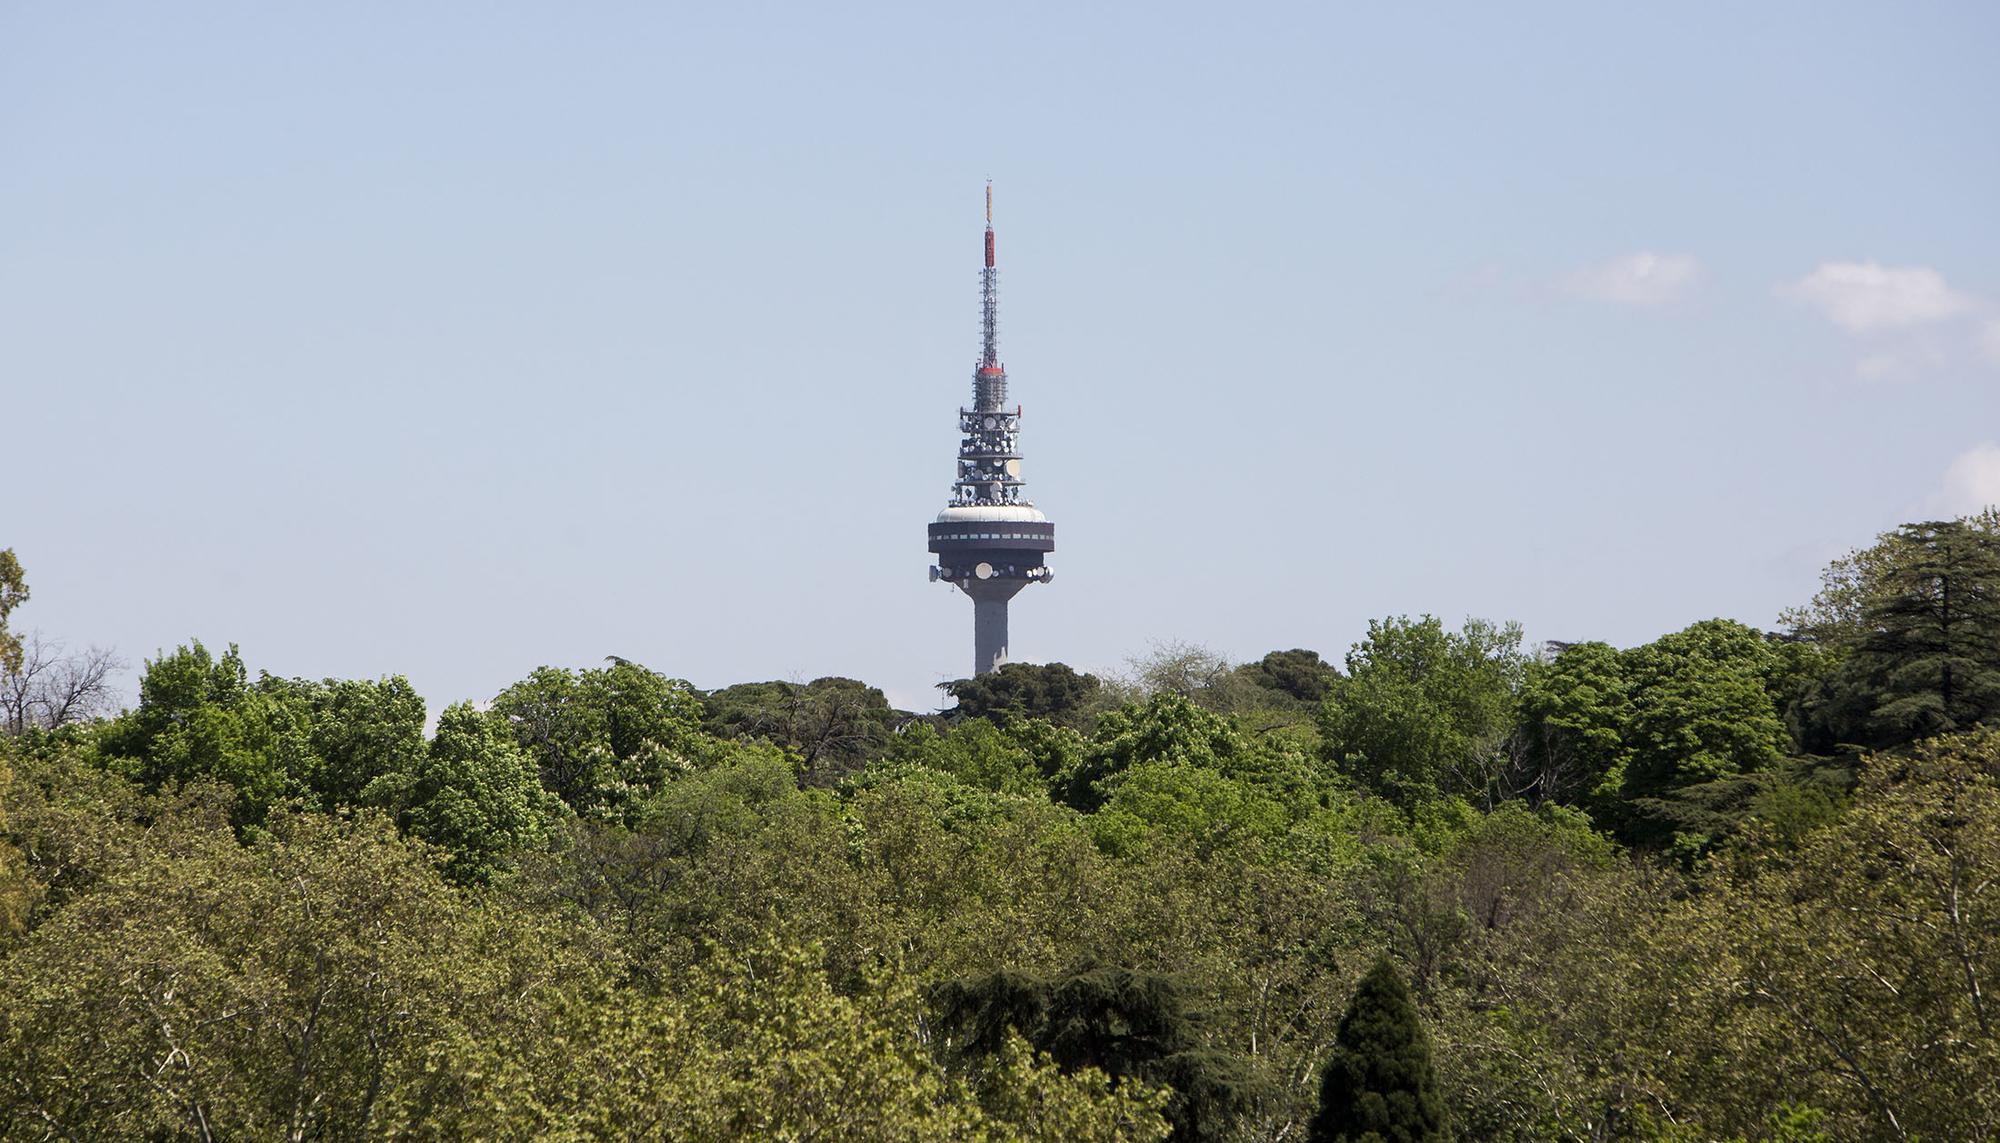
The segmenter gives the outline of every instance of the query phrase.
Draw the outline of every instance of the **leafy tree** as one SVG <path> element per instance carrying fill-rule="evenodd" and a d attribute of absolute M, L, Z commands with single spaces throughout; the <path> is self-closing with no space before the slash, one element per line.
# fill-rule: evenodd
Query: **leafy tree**
<path fill-rule="evenodd" d="M 0 948 L 4 948 L 7 939 L 26 929 L 33 888 L 19 850 L 4 839 L 8 830 L 7 803 L 11 799 L 13 776 L 4 756 L 0 756 Z"/>
<path fill-rule="evenodd" d="M 311 701 L 300 689 L 279 679 L 252 686 L 236 646 L 217 659 L 197 640 L 146 664 L 141 680 L 139 707 L 119 719 L 106 733 L 104 745 L 111 767 L 151 792 L 209 777 L 226 783 L 237 795 L 231 819 L 239 826 L 258 824 L 283 798 L 307 793 L 302 777 L 319 769 L 311 744 Z"/>
<path fill-rule="evenodd" d="M 7 621 L 12 611 L 29 598 L 29 591 L 20 562 L 12 549 L 0 549 L 0 670 L 9 673 L 17 672 L 21 668 L 22 645 L 20 638 L 7 630 Z"/>
<path fill-rule="evenodd" d="M 1551 660 L 1533 664 L 1526 670 L 1520 700 L 1521 735 L 1516 764 L 1503 775 L 1503 789 L 1533 802 L 1554 801 L 1581 805 L 1611 774 L 1623 774 L 1631 753 L 1627 741 L 1632 719 L 1631 685 L 1621 653 L 1604 643 L 1590 642 L 1568 645 Z"/>
<path fill-rule="evenodd" d="M 1166 1109 L 1175 1143 L 1222 1140 L 1268 1086 L 1244 1056 L 1207 1047 L 1207 1018 L 1192 1006 L 1187 991 L 1171 978 L 1108 965 L 1086 965 L 1061 976 L 1045 978 L 1005 971 L 939 986 L 932 994 L 951 1049 L 962 1057 L 993 1056 L 1015 1034 L 1049 1055 L 1066 1074 L 1094 1068 L 1112 1077 L 1162 1085 L 1173 1091 Z"/>
<path fill-rule="evenodd" d="M 1393 966 L 1383 958 L 1363 977 L 1339 1026 L 1335 1046 L 1323 1073 L 1320 1108 L 1307 1137 L 1313 1143 L 1442 1143 L 1447 1139 L 1444 1104 L 1438 1091 L 1427 1036 L 1407 988 Z"/>
<path fill-rule="evenodd" d="M 1436 618 L 1427 616 L 1415 621 L 1400 617 L 1370 623 L 1368 638 L 1354 647 L 1347 656 L 1347 675 L 1334 683 L 1319 716 L 1326 758 L 1365 787 L 1406 807 L 1440 795 L 1487 796 L 1504 762 L 1503 749 L 1513 729 L 1516 691 L 1525 667 L 1518 624 L 1498 627 L 1481 620 L 1469 620 L 1460 633 L 1448 633 Z"/>
<path fill-rule="evenodd" d="M 309 711 L 311 757 L 298 779 L 326 806 L 384 803 L 363 793 L 382 776 L 411 773 L 425 754 L 426 704 L 404 677 L 396 676 L 380 680 L 259 680 L 261 689 L 296 696 Z"/>
<path fill-rule="evenodd" d="M 1316 706 L 1325 699 L 1340 676 L 1339 670 L 1333 665 L 1325 662 L 1316 651 L 1303 649 L 1270 652 L 1255 663 L 1243 665 L 1236 670 L 1244 680 L 1262 690 L 1272 692 L 1299 703 Z"/>
<path fill-rule="evenodd" d="M 1677 975 L 1652 1056 L 1660 1089 L 1672 1093 L 1676 1116 L 1701 1122 L 1716 1134 L 1752 1131 L 1779 1103 L 1804 1103 L 1826 1114 L 1837 1138 L 1976 1139 L 2000 1132 L 2000 1024 L 1993 1001 L 2000 979 L 2000 886 L 1990 871 L 2000 867 L 2000 733 L 1987 731 L 1926 741 L 1900 754 L 1873 756 L 1852 804 L 1838 819 L 1807 835 L 1796 858 L 1714 868 L 1703 892 L 1649 930 L 1647 957 Z"/>
<path fill-rule="evenodd" d="M 1103 715 L 1083 757 L 1071 771 L 1056 778 L 1056 793 L 1060 800 L 1080 810 L 1095 810 L 1108 796 L 1105 780 L 1143 762 L 1171 763 L 1212 770 L 1223 769 L 1248 757 L 1253 748 L 1225 718 L 1201 708 L 1184 695 L 1162 691 L 1140 705 L 1129 706 Z"/>
<path fill-rule="evenodd" d="M 1790 743 L 1766 680 L 1779 671 L 1774 651 L 1758 632 L 1733 621 L 1715 619 L 1701 622 L 1626 653 L 1623 659 L 1630 690 L 1631 713 L 1625 736 L 1631 755 L 1620 780 L 1619 795 L 1637 807 L 1630 823 L 1637 839 L 1663 841 L 1678 813 L 1672 803 L 1704 785 L 1774 769 Z"/>
<path fill-rule="evenodd" d="M 984 675 L 939 684 L 940 688 L 957 702 L 953 715 L 964 718 L 984 718 L 997 721 L 1019 718 L 1041 718 L 1060 725 L 1078 727 L 1086 724 L 1102 692 L 1102 683 L 1094 674 L 1080 673 L 1060 662 L 1047 664 L 1005 663 L 997 670 Z"/>
<path fill-rule="evenodd" d="M 510 724 L 520 745 L 536 760 L 542 783 L 578 813 L 616 819 L 675 773 L 698 763 L 707 745 L 700 730 L 701 700 L 692 686 L 619 659 L 609 668 L 579 671 L 543 666 L 496 696 L 490 709 Z"/>
<path fill-rule="evenodd" d="M 730 958 L 697 965 L 671 995 L 618 994 L 581 1008 L 544 1039 L 523 1044 L 526 1060 L 514 1060 L 515 1045 L 496 1045 L 472 1061 L 469 1089 L 447 1119 L 414 1121 L 409 1127 L 454 1138 L 655 1138 L 717 1143 L 741 1139 L 863 1139 L 920 1143 L 936 1139 L 976 1139 L 1007 1143 L 1070 1137 L 1086 1143 L 1154 1143 L 1166 1133 L 1158 1113 L 1163 1093 L 1135 1085 L 1111 1086 L 1102 1072 L 1063 1073 L 1015 1039 L 994 1057 L 967 1068 L 944 1069 L 913 1032 L 922 1010 L 913 990 L 894 980 L 871 979 L 852 995 L 835 989 L 807 951 L 755 939 Z"/>
<path fill-rule="evenodd" d="M 455 1047 L 487 1037 L 525 1038 L 508 1026 L 551 1001 L 551 979 L 597 979 L 589 959 L 556 956 L 531 926 L 501 925 L 451 892 L 423 859 L 377 821 L 350 826 L 324 816 L 273 817 L 267 839 L 244 846 L 220 823 L 168 815 L 148 832 L 149 843 L 37 928 L 0 973 L 0 1136 L 50 1133 L 73 1138 L 223 1137 L 350 1138 L 392 1133 L 384 1124 L 399 1117 L 431 1118 L 461 1073 Z"/>
<path fill-rule="evenodd" d="M 716 737 L 765 740 L 795 752 L 808 779 L 823 785 L 837 780 L 886 751 L 896 715 L 880 690 L 850 678 L 826 677 L 804 685 L 780 681 L 740 684 L 712 692 L 704 698 L 704 726 Z"/>
<path fill-rule="evenodd" d="M 460 702 L 441 714 L 436 735 L 408 771 L 378 779 L 363 792 L 367 800 L 398 813 L 400 823 L 411 835 L 439 846 L 451 855 L 444 870 L 457 881 L 482 883 L 492 878 L 508 852 L 544 843 L 564 804 L 539 784 L 534 763 L 518 746 L 509 727 L 497 717 Z"/>
<path fill-rule="evenodd" d="M 1092 831 L 1101 846 L 1112 855 L 1127 856 L 1161 844 L 1183 847 L 1202 858 L 1239 840 L 1276 838 L 1290 823 L 1286 807 L 1249 783 L 1232 779 L 1217 770 L 1176 762 L 1144 762 L 1121 771 L 1102 783 L 1111 795 L 1092 817 Z"/>
<path fill-rule="evenodd" d="M 1010 794 L 1042 794 L 1052 773 L 1044 773 L 1039 755 L 1016 739 L 1014 721 L 1004 729 L 983 718 L 969 719 L 940 733 L 926 723 L 915 723 L 896 738 L 885 758 L 885 762 L 926 766 L 983 789 Z M 1059 770 L 1061 758 L 1052 761 Z"/>

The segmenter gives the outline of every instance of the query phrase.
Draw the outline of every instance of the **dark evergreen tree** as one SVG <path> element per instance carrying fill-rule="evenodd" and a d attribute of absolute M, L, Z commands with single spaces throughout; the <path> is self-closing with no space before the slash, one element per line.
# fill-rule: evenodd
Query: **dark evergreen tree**
<path fill-rule="evenodd" d="M 853 773 L 885 751 L 892 740 L 897 715 L 880 689 L 846 677 L 823 677 L 806 684 L 778 681 L 738 684 L 709 693 L 704 700 L 703 728 L 716 737 L 744 740 L 761 739 L 795 752 L 801 761 L 806 782 L 825 786 Z"/>
<path fill-rule="evenodd" d="M 1390 963 L 1384 958 L 1362 979 L 1339 1026 L 1334 1050 L 1323 1073 L 1320 1106 L 1308 1134 L 1309 1143 L 1443 1143 L 1446 1139 L 1444 1104 L 1435 1079 L 1428 1039 L 1405 983 Z"/>
<path fill-rule="evenodd" d="M 951 714 L 958 717 L 983 717 L 997 722 L 1012 718 L 1042 718 L 1062 725 L 1083 726 L 1101 690 L 1101 681 L 1094 675 L 1078 672 L 1059 662 L 1046 664 L 1007 663 L 989 674 L 938 684 L 958 704 Z"/>
<path fill-rule="evenodd" d="M 1275 692 L 1303 704 L 1316 704 L 1324 700 L 1341 673 L 1334 665 L 1325 662 L 1316 650 L 1296 649 L 1270 652 L 1257 662 L 1239 667 L 1238 671 L 1247 681 L 1264 690 Z"/>
<path fill-rule="evenodd" d="M 1168 1143 L 1208 1143 L 1228 1138 L 1231 1128 L 1269 1089 L 1246 1056 L 1207 1045 L 1207 1017 L 1192 1007 L 1186 990 L 1171 978 L 1112 966 L 1087 964 L 1068 974 L 1048 979 L 1006 971 L 941 986 L 932 995 L 952 1049 L 966 1057 L 990 1055 L 1001 1050 L 1010 1029 L 1050 1056 L 1065 1073 L 1092 1066 L 1117 1079 L 1134 1078 L 1173 1090 L 1166 1114 L 1172 1129 Z"/>
<path fill-rule="evenodd" d="M 1806 748 L 1831 753 L 1853 746 L 1892 748 L 1923 738 L 2000 722 L 2000 536 L 1978 519 L 1904 525 L 1869 550 L 1870 574 L 1853 609 L 1858 618 L 1845 638 L 1846 657 L 1830 675 L 1808 690 L 1797 711 Z"/>

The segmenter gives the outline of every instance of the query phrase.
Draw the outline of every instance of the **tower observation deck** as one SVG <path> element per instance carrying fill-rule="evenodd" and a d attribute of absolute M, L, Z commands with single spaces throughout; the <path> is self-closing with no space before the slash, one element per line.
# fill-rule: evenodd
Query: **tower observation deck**
<path fill-rule="evenodd" d="M 997 280 L 991 185 L 987 186 L 984 264 L 981 274 L 982 354 L 973 372 L 973 405 L 959 410 L 961 440 L 950 502 L 929 526 L 929 549 L 938 559 L 930 571 L 931 580 L 948 582 L 973 599 L 975 623 L 974 674 L 989 673 L 1007 660 L 1009 600 L 1029 584 L 1049 581 L 1053 574 L 1043 557 L 1054 549 L 1054 525 L 1023 494 L 1019 432 L 1021 407 L 1008 408 L 1007 374 L 999 358 L 997 340 Z"/>

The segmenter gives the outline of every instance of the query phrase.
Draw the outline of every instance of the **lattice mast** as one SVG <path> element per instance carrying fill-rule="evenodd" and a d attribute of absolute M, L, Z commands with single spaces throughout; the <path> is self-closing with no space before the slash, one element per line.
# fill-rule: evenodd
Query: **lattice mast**
<path fill-rule="evenodd" d="M 956 506 L 1030 505 L 1022 496 L 1024 482 L 1020 479 L 1019 426 L 1021 410 L 1007 408 L 1007 377 L 998 350 L 998 275 L 992 213 L 992 186 L 986 187 L 986 224 L 984 234 L 984 263 L 981 273 L 981 356 L 974 369 L 973 408 L 960 410 L 962 438 L 958 474 L 951 503 Z"/>

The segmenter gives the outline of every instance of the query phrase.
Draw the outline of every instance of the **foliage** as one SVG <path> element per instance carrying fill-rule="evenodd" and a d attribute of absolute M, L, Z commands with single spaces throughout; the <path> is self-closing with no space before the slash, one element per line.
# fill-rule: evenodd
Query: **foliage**
<path fill-rule="evenodd" d="M 1779 621 L 1798 639 L 1840 652 L 1853 648 L 1865 637 L 1870 627 L 1864 612 L 1878 603 L 1906 554 L 1899 531 L 1884 534 L 1867 548 L 1855 549 L 1831 562 L 1822 573 L 1820 590 L 1808 605 L 1783 610 Z M 2000 535 L 2000 508 L 1990 507 L 1950 523 L 1962 531 L 1988 536 Z"/>
<path fill-rule="evenodd" d="M 9 842 L 0 839 L 0 948 L 4 948 L 8 939 L 25 931 L 34 892 L 20 851 Z M 0 837 L 4 837 L 8 829 L 8 804 L 11 799 L 13 776 L 4 755 L 0 755 Z"/>
<path fill-rule="evenodd" d="M 807 780 L 830 785 L 887 749 L 895 716 L 881 690 L 849 678 L 827 677 L 805 684 L 778 681 L 740 684 L 712 692 L 703 698 L 703 725 L 710 734 L 726 738 L 767 741 L 796 753 Z"/>
<path fill-rule="evenodd" d="M 1052 791 L 1059 800 L 1080 810 L 1093 811 L 1110 798 L 1120 776 L 1141 763 L 1173 764 L 1255 781 L 1269 787 L 1269 794 L 1297 810 L 1316 800 L 1325 784 L 1304 758 L 1281 743 L 1251 740 L 1230 720 L 1200 707 L 1184 696 L 1164 691 L 1143 702 L 1109 712 L 1099 720 L 1095 734 L 1069 769 L 1052 776 Z"/>
<path fill-rule="evenodd" d="M 2000 733 L 1927 742 L 1904 757 L 1875 757 L 1852 806 L 1840 820 L 1811 833 L 1795 861 L 1757 866 L 1744 881 L 1719 885 L 1668 932 L 1675 953 L 1708 958 L 1690 1012 L 1729 1057 L 1793 1061 L 1784 1084 L 1746 1084 L 1746 1076 L 1687 1075 L 1680 1082 L 1692 1102 L 1713 1106 L 1710 1117 L 1749 1121 L 1777 1098 L 1807 1103 L 1845 1123 L 1873 1121 L 1899 1137 L 1985 1139 L 2000 1131 L 2000 1016 L 1991 1002 L 2000 981 L 2000 890 L 1991 873 L 2000 866 Z"/>
<path fill-rule="evenodd" d="M 758 943 L 691 971 L 676 996 L 605 996 L 565 1019 L 548 1040 L 531 1043 L 523 1062 L 494 1049 L 476 1062 L 474 1094 L 447 1121 L 412 1124 L 458 1137 L 590 1139 L 629 1137 L 708 1141 L 747 1139 L 1022 1140 L 1067 1137 L 1098 1143 L 1160 1139 L 1159 1094 L 1139 1087 L 1111 1088 L 1101 1073 L 1063 1074 L 1015 1041 L 977 1069 L 945 1070 L 910 1033 L 920 1009 L 912 991 L 892 980 L 872 982 L 859 996 L 833 990 L 806 951 Z"/>
<path fill-rule="evenodd" d="M 447 875 L 464 882 L 486 882 L 502 868 L 507 853 L 542 844 L 565 809 L 562 802 L 538 783 L 534 763 L 518 746 L 508 726 L 497 717 L 460 702 L 442 713 L 434 739 L 408 770 L 376 779 L 367 789 L 367 801 L 395 810 L 408 834 L 443 848 L 451 856 L 444 867 Z"/>
<path fill-rule="evenodd" d="M 1274 840 L 1290 823 L 1284 806 L 1250 783 L 1234 780 L 1213 769 L 1179 762 L 1146 762 L 1127 768 L 1101 783 L 1111 794 L 1093 817 L 1092 828 L 1099 845 L 1112 855 L 1129 856 L 1156 845 L 1174 845 L 1204 858 L 1218 849 L 1248 839 Z"/>
<path fill-rule="evenodd" d="M 29 598 L 30 593 L 21 564 L 12 549 L 0 549 L 0 671 L 16 673 L 22 665 L 22 644 L 19 636 L 8 632 L 7 621 L 12 612 Z"/>
<path fill-rule="evenodd" d="M 446 706 L 427 740 L 423 703 L 406 681 L 278 679 L 193 643 L 147 664 L 133 711 L 0 737 L 0 1137 L 466 1137 L 1304 1139 L 1317 1113 L 1398 1108 L 1469 1141 L 1723 1140 L 1804 1143 L 2000 1135 L 2000 1060 L 1991 1007 L 2000 942 L 2000 728 L 1985 728 L 1987 538 L 1919 524 L 1883 540 L 1811 637 L 1783 639 L 1714 619 L 1627 650 L 1583 642 L 1531 663 L 1510 627 L 1384 619 L 1336 671 L 1305 650 L 1235 665 L 1196 647 L 1156 653 L 1143 694 L 1048 667 L 981 677 L 951 717 L 907 719 L 854 679 L 695 690 L 620 659 L 598 671 L 537 670 L 488 710 Z M 1354 985 L 1386 957 L 1406 978 Z"/>
<path fill-rule="evenodd" d="M 927 723 L 915 723 L 895 739 L 884 760 L 888 764 L 904 763 L 926 766 L 951 775 L 968 784 L 995 792 L 1024 795 L 1041 793 L 1052 775 L 1074 761 L 1081 748 L 1081 739 L 1071 732 L 1042 723 L 1075 743 L 1070 749 L 1039 753 L 1024 743 L 1019 732 L 1026 720 L 1011 720 L 1003 727 L 981 718 L 965 720 L 940 733 Z"/>
<path fill-rule="evenodd" d="M 1205 1143 L 1226 1138 L 1231 1127 L 1263 1093 L 1265 1084 L 1247 1058 L 1207 1046 L 1206 1018 L 1192 1007 L 1187 991 L 1171 978 L 1108 965 L 1087 965 L 1048 979 L 1009 971 L 943 984 L 932 993 L 950 1050 L 974 1059 L 996 1055 L 1017 1035 L 1048 1055 L 1065 1074 L 1094 1069 L 1119 1080 L 1137 1080 L 1165 1087 L 1172 1093 L 1167 1108 L 1174 1143 Z"/>
<path fill-rule="evenodd" d="M 1789 743 L 1763 679 L 1773 668 L 1771 651 L 1758 633 L 1733 621 L 1716 619 L 1701 622 L 1632 651 L 1626 664 L 1633 699 L 1628 735 L 1632 755 L 1623 779 L 1627 796 L 1656 795 L 1673 787 L 1765 769 L 1775 763 Z"/>
<path fill-rule="evenodd" d="M 386 775 L 408 774 L 416 769 L 425 752 L 426 704 L 406 679 L 398 676 L 377 681 L 337 680 L 315 683 L 303 680 L 261 679 L 260 689 L 294 698 L 306 711 L 309 750 L 291 777 L 325 805 L 385 804 L 379 795 L 370 793 L 370 787 Z"/>
<path fill-rule="evenodd" d="M 1602 642 L 1569 644 L 1551 660 L 1530 665 L 1525 674 L 1520 700 L 1521 737 L 1518 764 L 1504 782 L 1510 791 L 1530 800 L 1582 804 L 1612 773 L 1623 774 L 1632 754 L 1627 737 L 1632 724 L 1632 684 L 1620 652 Z"/>
<path fill-rule="evenodd" d="M 1315 650 L 1296 649 L 1270 652 L 1258 661 L 1237 668 L 1237 674 L 1246 682 L 1260 689 L 1304 705 L 1316 705 L 1326 698 L 1340 674 L 1337 668 L 1325 662 Z"/>
<path fill-rule="evenodd" d="M 521 931 L 496 941 L 480 913 L 452 895 L 422 861 L 379 825 L 346 826 L 324 817 L 274 819 L 271 839 L 242 846 L 222 821 L 165 819 L 145 847 L 42 925 L 11 958 L 0 986 L 0 1133 L 50 1132 L 79 1139 L 187 1134 L 293 1138 L 361 1135 L 395 1112 L 424 1108 L 441 1097 L 426 1059 L 484 1025 L 492 1032 L 533 1001 L 535 978 L 515 975 L 532 946 Z M 587 973 L 579 963 L 542 965 L 538 972 Z"/>
<path fill-rule="evenodd" d="M 1307 1138 L 1314 1143 L 1442 1143 L 1446 1138 L 1444 1105 L 1437 1088 L 1428 1039 L 1405 984 L 1387 959 L 1380 960 L 1361 981 L 1339 1027 L 1335 1046 L 1323 1074 L 1320 1107 Z"/>
<path fill-rule="evenodd" d="M 953 716 L 1003 722 L 1021 718 L 1035 718 L 1070 727 L 1082 727 L 1090 720 L 1102 688 L 1102 681 L 1092 674 L 1081 674 L 1060 662 L 1047 664 L 1005 663 L 994 671 L 968 679 L 961 679 L 939 684 L 940 689 L 956 701 Z"/>
<path fill-rule="evenodd" d="M 699 764 L 701 701 L 692 686 L 618 659 L 610 667 L 578 671 L 544 666 L 496 696 L 490 709 L 512 727 L 518 744 L 535 760 L 543 784 L 579 814 L 616 820 L 675 773 Z"/>
<path fill-rule="evenodd" d="M 115 721 L 105 734 L 103 746 L 110 766 L 151 793 L 208 778 L 222 782 L 235 793 L 232 820 L 238 827 L 261 823 L 273 807 L 289 796 L 304 796 L 306 776 L 322 768 L 312 754 L 311 698 L 303 689 L 275 679 L 252 685 L 236 646 L 217 658 L 198 640 L 145 664 L 137 708 Z"/>
<path fill-rule="evenodd" d="M 1525 668 L 1518 625 L 1499 626 L 1471 619 L 1459 633 L 1447 632 L 1435 617 L 1426 616 L 1414 621 L 1400 617 L 1370 623 L 1368 638 L 1349 651 L 1346 676 L 1334 682 L 1320 714 L 1325 757 L 1362 786 L 1405 807 L 1439 796 L 1487 796 L 1503 764 L 1503 749 L 1513 730 L 1516 692 Z"/>
<path fill-rule="evenodd" d="M 1819 693 L 1815 717 L 1822 739 L 1886 747 L 2000 721 L 2000 534 L 1991 516 L 1984 526 L 1944 521 L 1907 525 L 1886 536 L 1874 551 L 1875 571 L 1861 606 L 1860 631 L 1848 637 L 1846 658 Z"/>

